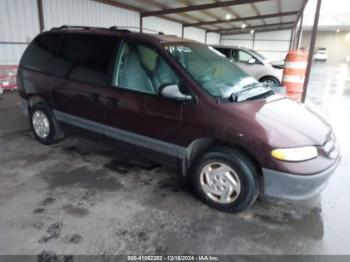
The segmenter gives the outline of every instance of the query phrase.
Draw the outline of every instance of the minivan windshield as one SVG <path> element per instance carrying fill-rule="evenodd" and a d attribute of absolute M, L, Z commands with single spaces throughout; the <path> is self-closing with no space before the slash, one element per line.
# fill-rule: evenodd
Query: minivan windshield
<path fill-rule="evenodd" d="M 259 82 L 240 69 L 239 67 L 213 48 L 199 43 L 171 43 L 165 45 L 165 48 L 170 55 L 184 68 L 200 86 L 210 95 L 217 98 L 230 98 L 234 94 L 238 94 L 244 92 L 246 90 L 250 92 L 257 87 L 257 89 L 261 90 Z"/>

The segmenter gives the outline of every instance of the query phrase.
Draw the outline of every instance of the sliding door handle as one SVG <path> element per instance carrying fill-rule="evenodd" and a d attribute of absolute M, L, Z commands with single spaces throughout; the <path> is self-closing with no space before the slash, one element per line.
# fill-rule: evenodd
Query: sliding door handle
<path fill-rule="evenodd" d="M 102 101 L 105 105 L 115 107 L 119 106 L 121 104 L 120 100 L 116 99 L 117 98 L 108 97 L 106 99 L 105 97 Z"/>

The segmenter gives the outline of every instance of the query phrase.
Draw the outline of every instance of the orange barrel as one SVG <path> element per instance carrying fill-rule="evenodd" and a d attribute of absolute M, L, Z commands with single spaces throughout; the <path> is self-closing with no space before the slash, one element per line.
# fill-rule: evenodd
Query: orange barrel
<path fill-rule="evenodd" d="M 282 85 L 286 88 L 287 92 L 287 96 L 295 100 L 299 100 L 300 102 L 302 96 L 305 77 L 307 65 L 307 60 L 308 58 L 306 53 L 298 50 L 291 50 L 287 55 L 285 61 L 285 68 L 283 72 Z"/>

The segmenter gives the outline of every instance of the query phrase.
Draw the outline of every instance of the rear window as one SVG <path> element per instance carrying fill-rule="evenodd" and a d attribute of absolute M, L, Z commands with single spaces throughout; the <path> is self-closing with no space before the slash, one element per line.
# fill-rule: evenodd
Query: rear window
<path fill-rule="evenodd" d="M 114 56 L 113 55 L 114 51 L 118 46 L 120 42 L 117 38 L 110 36 L 75 34 L 69 34 L 63 35 L 63 39 L 57 55 L 58 59 L 56 64 L 57 68 L 57 73 L 59 76 L 63 76 L 70 79 L 87 83 L 99 85 L 107 85 L 109 76 L 109 71 L 111 60 Z"/>
<path fill-rule="evenodd" d="M 91 84 L 102 85 L 107 85 L 108 81 L 110 63 L 113 57 L 114 51 L 118 46 L 120 42 L 117 37 L 74 33 L 46 33 L 40 35 L 30 44 L 21 61 L 21 65 L 25 68 L 30 69 L 49 74 Z"/>
<path fill-rule="evenodd" d="M 42 72 L 49 73 L 53 70 L 51 61 L 57 49 L 57 47 L 60 41 L 60 34 L 42 34 L 35 38 L 33 42 L 29 46 L 25 52 L 23 56 L 21 61 L 21 65 L 25 68 L 31 69 Z"/>

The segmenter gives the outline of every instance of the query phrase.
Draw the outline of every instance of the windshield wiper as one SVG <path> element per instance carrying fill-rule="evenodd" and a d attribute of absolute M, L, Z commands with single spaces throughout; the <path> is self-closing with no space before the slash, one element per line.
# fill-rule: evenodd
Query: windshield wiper
<path fill-rule="evenodd" d="M 271 96 L 269 95 L 273 95 L 276 93 L 271 89 L 267 90 L 265 91 L 267 92 L 260 93 L 252 96 L 246 99 L 247 101 L 250 100 L 256 100 L 265 98 Z"/>
<path fill-rule="evenodd" d="M 238 91 L 232 93 L 231 96 L 231 100 L 234 102 L 238 102 L 238 97 L 243 93 L 245 93 L 251 90 L 256 88 L 261 87 L 266 89 L 266 91 L 252 96 L 253 97 L 259 96 L 264 94 L 267 93 L 271 92 L 272 90 L 269 86 L 259 82 L 256 82 L 249 84 L 245 86 Z M 252 97 L 248 97 L 246 100 L 250 98 Z"/>
<path fill-rule="evenodd" d="M 261 84 L 259 83 L 255 82 L 244 86 L 239 90 L 235 92 L 234 91 L 231 95 L 231 98 L 233 102 L 237 102 L 238 98 L 239 95 L 253 89 L 257 87 L 257 84 Z"/>

